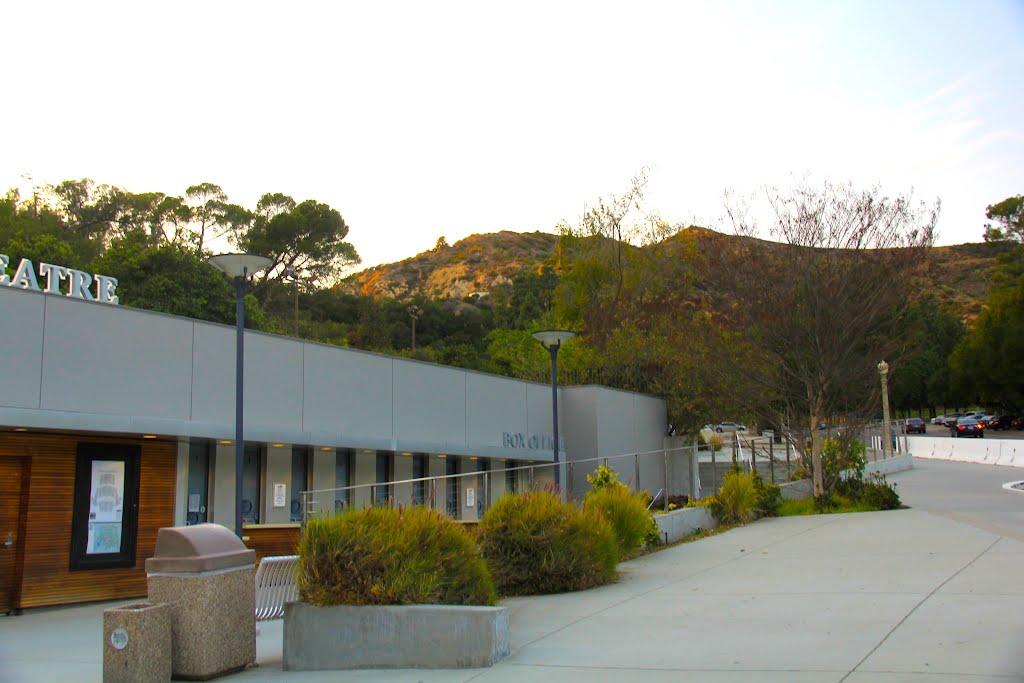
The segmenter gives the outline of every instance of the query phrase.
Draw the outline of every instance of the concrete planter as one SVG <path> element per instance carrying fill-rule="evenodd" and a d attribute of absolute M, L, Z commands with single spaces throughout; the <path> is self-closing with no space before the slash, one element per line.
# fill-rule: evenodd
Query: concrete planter
<path fill-rule="evenodd" d="M 689 508 L 682 508 L 663 514 L 655 514 L 654 518 L 659 530 L 659 536 L 663 542 L 672 543 L 694 533 L 698 529 L 710 530 L 717 527 L 718 523 L 712 514 L 704 507 L 693 507 Z"/>
<path fill-rule="evenodd" d="M 509 614 L 507 607 L 432 605 L 391 606 L 359 606 L 345 605 L 320 607 L 301 602 L 290 602 L 285 605 L 283 645 L 283 669 L 290 671 L 393 668 L 475 668 L 491 666 L 509 654 Z"/>

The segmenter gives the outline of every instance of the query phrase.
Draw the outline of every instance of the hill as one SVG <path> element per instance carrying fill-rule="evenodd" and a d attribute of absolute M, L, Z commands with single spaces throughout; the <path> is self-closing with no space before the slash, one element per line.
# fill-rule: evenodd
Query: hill
<path fill-rule="evenodd" d="M 398 262 L 376 266 L 349 276 L 337 286 L 346 293 L 405 301 L 417 298 L 448 300 L 460 300 L 472 295 L 488 293 L 497 285 L 509 284 L 518 273 L 538 270 L 545 264 L 554 265 L 558 252 L 559 236 L 542 232 L 524 233 L 503 231 L 495 233 L 474 234 L 449 246 L 444 245 Z M 913 298 L 933 301 L 952 310 L 964 321 L 972 321 L 979 312 L 989 286 L 991 268 L 999 255 L 1009 252 L 1014 244 L 1002 242 L 982 242 L 936 247 L 930 250 L 916 282 Z M 699 228 L 689 228 L 670 240 L 676 241 L 684 234 L 695 235 L 697 240 L 737 240 L 750 238 L 733 236 Z M 765 248 L 784 248 L 774 242 L 762 242 Z"/>
<path fill-rule="evenodd" d="M 542 232 L 524 233 L 501 231 L 496 233 L 474 234 L 449 246 L 441 246 L 396 263 L 379 265 L 351 275 L 339 284 L 340 290 L 353 294 L 392 298 L 402 301 L 418 297 L 433 299 L 462 299 L 470 295 L 489 292 L 494 286 L 509 283 L 516 274 L 528 270 L 537 270 L 546 262 L 551 262 L 557 250 L 558 236 Z"/>

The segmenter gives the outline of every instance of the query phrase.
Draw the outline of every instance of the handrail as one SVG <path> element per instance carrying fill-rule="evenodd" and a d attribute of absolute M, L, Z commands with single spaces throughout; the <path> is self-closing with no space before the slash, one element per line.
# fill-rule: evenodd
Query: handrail
<path fill-rule="evenodd" d="M 573 468 L 582 464 L 607 465 L 609 461 L 625 458 L 634 458 L 634 469 L 638 470 L 640 456 L 658 455 L 667 458 L 671 453 L 684 452 L 692 452 L 695 447 L 691 445 L 671 448 L 629 453 L 567 461 L 563 463 L 545 462 L 506 468 L 476 471 L 389 481 L 360 484 L 333 488 L 308 490 L 300 493 L 303 515 L 302 523 L 304 527 L 309 516 L 319 514 L 313 505 L 318 496 L 342 493 L 352 494 L 361 490 L 369 490 L 372 501 L 375 489 L 382 487 L 390 487 L 432 482 L 435 491 L 449 480 L 498 474 L 510 471 L 517 472 L 530 471 L 534 476 L 537 470 L 552 469 L 557 465 L 567 464 L 565 471 L 570 477 Z M 638 478 L 633 481 L 633 488 L 639 492 L 639 483 Z M 571 481 L 567 481 L 567 488 L 571 489 Z"/>

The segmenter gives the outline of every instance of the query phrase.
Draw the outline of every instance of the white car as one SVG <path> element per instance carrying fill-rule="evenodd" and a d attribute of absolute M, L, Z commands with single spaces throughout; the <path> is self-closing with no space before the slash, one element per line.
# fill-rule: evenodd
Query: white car
<path fill-rule="evenodd" d="M 743 432 L 747 431 L 747 426 L 733 422 L 722 422 L 715 426 L 714 430 L 719 433 L 728 432 Z"/>

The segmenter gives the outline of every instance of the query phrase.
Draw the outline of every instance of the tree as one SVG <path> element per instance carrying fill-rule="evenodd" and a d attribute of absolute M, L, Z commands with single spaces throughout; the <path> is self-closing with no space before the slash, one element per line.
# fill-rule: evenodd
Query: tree
<path fill-rule="evenodd" d="M 227 204 L 227 197 L 221 187 L 209 182 L 204 182 L 186 188 L 185 196 L 188 201 L 191 212 L 191 221 L 199 224 L 193 237 L 196 253 L 201 254 L 206 244 L 208 230 L 212 233 L 215 227 L 221 224 L 224 211 Z M 221 235 L 211 235 L 210 240 L 214 239 Z"/>
<path fill-rule="evenodd" d="M 105 245 L 113 236 L 113 231 L 119 220 L 121 215 L 125 192 L 119 188 L 106 185 L 97 185 L 90 179 L 84 178 L 80 180 L 66 180 L 54 186 L 47 186 L 46 191 L 49 200 L 53 202 L 57 212 L 65 222 L 66 229 L 76 238 L 95 240 Z"/>
<path fill-rule="evenodd" d="M 266 194 L 260 200 L 252 225 L 244 232 L 240 232 L 233 238 L 240 249 L 270 257 L 273 264 L 259 276 L 256 292 L 264 306 L 272 296 L 273 284 L 279 281 L 290 271 L 298 274 L 306 280 L 324 285 L 330 284 L 348 267 L 359 262 L 360 258 L 353 245 L 345 241 L 349 228 L 338 211 L 325 204 L 310 200 L 295 204 L 291 198 L 283 195 Z"/>
<path fill-rule="evenodd" d="M 183 245 L 167 243 L 155 245 L 142 233 L 137 232 L 115 239 L 103 255 L 92 263 L 94 270 L 119 279 L 118 294 L 123 305 L 233 325 L 235 318 L 235 294 L 229 280 L 194 254 L 191 249 Z M 257 330 L 266 328 L 263 317 L 250 294 L 247 302 L 246 325 Z"/>
<path fill-rule="evenodd" d="M 990 223 L 985 225 L 984 241 L 990 241 L 1011 240 L 1020 242 L 1024 242 L 1024 195 L 1010 197 L 994 205 L 989 205 L 986 209 L 986 217 L 991 221 L 995 221 L 997 225 Z"/>
<path fill-rule="evenodd" d="M 1008 410 L 1016 410 L 1024 407 L 1024 374 L 1019 365 L 1024 355 L 1024 244 L 1009 254 L 1002 256 L 993 276 L 993 282 L 986 306 L 966 336 L 957 347 L 950 359 L 956 385 L 965 395 L 991 406 L 1000 406 Z"/>
<path fill-rule="evenodd" d="M 747 328 L 771 359 L 770 374 L 758 379 L 780 400 L 783 409 L 798 420 L 788 426 L 802 437 L 795 440 L 802 450 L 808 441 L 815 495 L 824 494 L 819 421 L 838 413 L 866 417 L 877 403 L 878 361 L 892 357 L 901 344 L 888 334 L 908 304 L 907 288 L 913 267 L 924 255 L 924 248 L 931 245 L 939 206 L 914 205 L 908 196 L 886 197 L 876 188 L 861 191 L 848 184 L 823 183 L 819 188 L 804 182 L 787 191 L 767 187 L 765 193 L 774 218 L 771 235 L 782 242 L 780 246 L 753 239 L 754 227 L 735 206 L 728 208 L 740 233 L 746 236 L 717 254 L 716 277 L 729 283 L 736 297 L 725 313 Z"/>
<path fill-rule="evenodd" d="M 953 312 L 942 307 L 934 297 L 928 297 L 911 305 L 898 323 L 894 334 L 902 333 L 906 346 L 901 360 L 893 364 L 890 398 L 895 406 L 905 409 L 916 409 L 927 408 L 930 415 L 935 416 L 937 406 L 954 404 L 957 398 L 953 393 L 949 359 L 964 333 L 964 324 Z"/>

